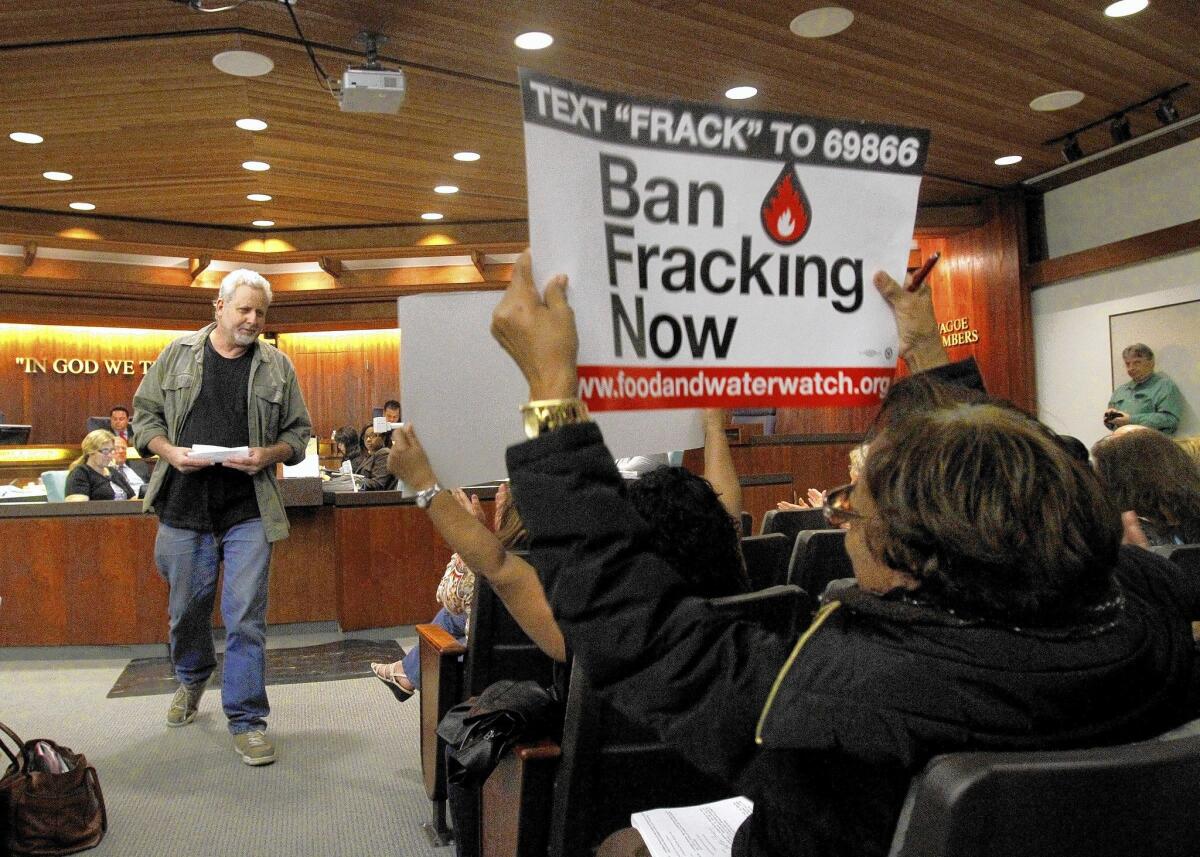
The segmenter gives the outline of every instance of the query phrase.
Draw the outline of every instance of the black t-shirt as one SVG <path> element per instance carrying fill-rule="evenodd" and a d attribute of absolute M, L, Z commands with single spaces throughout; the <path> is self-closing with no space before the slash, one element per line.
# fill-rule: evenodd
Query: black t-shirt
<path fill-rule="evenodd" d="M 159 495 L 164 498 L 157 506 L 160 520 L 173 527 L 203 532 L 223 532 L 238 523 L 260 516 L 252 476 L 218 464 L 187 475 L 171 468 Z M 175 445 L 187 447 L 197 444 L 237 447 L 249 445 L 248 402 L 251 367 L 256 344 L 236 359 L 222 358 L 206 338 L 204 346 L 202 384 L 198 397 L 184 421 Z"/>

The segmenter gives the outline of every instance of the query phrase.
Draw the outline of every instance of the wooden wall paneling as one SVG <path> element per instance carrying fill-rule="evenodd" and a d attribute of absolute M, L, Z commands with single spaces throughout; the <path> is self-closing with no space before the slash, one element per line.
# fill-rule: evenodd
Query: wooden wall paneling
<path fill-rule="evenodd" d="M 289 538 L 275 544 L 272 559 L 267 622 L 273 624 L 332 621 L 336 619 L 336 585 L 337 561 L 333 507 L 327 506 L 316 508 L 289 508 L 287 512 L 291 528 Z"/>
<path fill-rule="evenodd" d="M 154 546 L 157 529 L 157 519 L 140 516 L 105 516 L 61 519 L 70 553 L 60 567 L 67 619 L 66 637 L 69 645 L 88 643 L 105 645 L 152 642 L 166 637 L 165 609 L 162 618 L 152 625 L 141 626 L 139 601 L 161 594 L 165 608 L 166 585 L 162 583 L 160 593 L 139 591 L 136 583 L 155 570 Z"/>
<path fill-rule="evenodd" d="M 412 506 L 378 506 L 374 507 L 337 507 L 334 512 L 335 534 L 340 560 L 336 581 L 337 611 L 340 626 L 344 631 L 428 622 L 437 611 L 436 588 L 451 553 L 437 534 L 424 511 Z"/>
<path fill-rule="evenodd" d="M 960 359 L 970 352 L 975 355 L 990 393 L 1031 412 L 1037 409 L 1033 361 L 1032 316 L 1029 293 L 1021 284 L 1020 220 L 1023 208 L 1016 195 L 1006 195 L 989 201 L 994 216 L 980 229 L 947 237 L 945 243 L 954 292 L 964 288 L 971 294 L 972 321 L 979 331 L 980 342 L 960 349 L 950 349 L 951 359 Z M 935 284 L 935 304 L 939 293 Z"/>
<path fill-rule="evenodd" d="M 1030 265 L 1025 269 L 1025 284 L 1028 289 L 1036 289 L 1062 280 L 1085 276 L 1178 252 L 1184 252 L 1200 247 L 1200 220 L 1195 220 L 1052 259 L 1046 259 Z"/>
<path fill-rule="evenodd" d="M 169 332 L 122 329 L 0 325 L 0 408 L 9 422 L 32 424 L 30 443 L 77 443 L 83 438 L 87 416 L 107 416 L 112 406 L 121 403 L 131 408 L 133 395 L 142 376 L 141 360 L 153 361 L 164 346 L 178 334 Z M 59 357 L 93 361 L 96 371 L 92 374 L 56 373 L 53 361 Z M 45 362 L 45 371 L 30 372 L 17 359 L 31 357 Z M 133 374 L 125 374 L 126 363 L 117 367 L 116 361 L 132 361 Z M 112 361 L 116 372 L 112 374 L 106 361 Z"/>
<path fill-rule="evenodd" d="M 72 549 L 61 537 L 61 532 L 48 526 L 42 521 L 18 520 L 0 520 L 0 547 L 4 560 L 0 565 L 0 594 L 3 598 L 3 619 L 0 623 L 0 646 L 30 646 L 58 644 L 65 638 L 68 622 L 66 603 L 61 571 Z"/>
<path fill-rule="evenodd" d="M 389 398 L 399 398 L 401 378 L 399 360 L 400 331 L 394 329 L 388 330 L 331 334 L 279 334 L 278 345 L 294 362 L 300 386 L 314 424 L 314 434 L 328 438 L 333 430 L 349 423 L 359 430 L 371 420 L 372 408 L 380 406 Z"/>

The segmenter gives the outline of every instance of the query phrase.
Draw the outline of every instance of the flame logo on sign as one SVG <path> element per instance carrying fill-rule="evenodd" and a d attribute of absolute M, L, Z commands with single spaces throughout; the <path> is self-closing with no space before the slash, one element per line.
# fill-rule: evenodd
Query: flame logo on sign
<path fill-rule="evenodd" d="M 787 163 L 763 200 L 761 211 L 761 221 L 766 232 L 776 243 L 787 246 L 795 244 L 803 238 L 811 224 L 811 207 L 795 171 L 794 163 Z"/>

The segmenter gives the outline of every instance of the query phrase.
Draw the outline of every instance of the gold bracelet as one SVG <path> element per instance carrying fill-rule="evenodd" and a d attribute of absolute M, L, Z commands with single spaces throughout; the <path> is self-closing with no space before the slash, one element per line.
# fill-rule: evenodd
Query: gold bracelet
<path fill-rule="evenodd" d="M 531 401 L 521 406 L 520 410 L 523 416 L 526 436 L 531 439 L 565 425 L 584 422 L 590 419 L 585 403 L 577 398 L 538 400 Z"/>

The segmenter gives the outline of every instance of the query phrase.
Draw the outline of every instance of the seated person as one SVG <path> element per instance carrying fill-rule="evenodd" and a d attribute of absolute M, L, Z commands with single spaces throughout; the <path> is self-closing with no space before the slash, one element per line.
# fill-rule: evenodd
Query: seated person
<path fill-rule="evenodd" d="M 136 498 L 136 493 L 122 473 L 112 466 L 116 441 L 112 433 L 103 429 L 97 429 L 87 434 L 81 443 L 82 455 L 72 463 L 69 470 L 65 490 L 66 500 L 107 500 Z"/>
<path fill-rule="evenodd" d="M 359 432 L 353 426 L 347 425 L 336 430 L 333 435 L 336 451 L 343 461 L 349 461 L 351 466 L 351 473 L 355 472 L 363 463 L 367 455 L 361 444 Z"/>
<path fill-rule="evenodd" d="M 859 482 L 825 498 L 831 523 L 848 523 L 846 546 L 858 582 L 825 605 L 799 641 L 719 616 L 650 545 L 649 525 L 630 505 L 597 426 L 563 408 L 564 424 L 507 451 L 514 496 L 530 529 L 534 563 L 556 576 L 551 605 L 564 637 L 596 688 L 629 716 L 646 724 L 694 764 L 754 800 L 754 812 L 736 833 L 732 855 L 885 855 L 911 778 L 937 753 L 1086 747 L 1148 739 L 1189 719 L 1194 654 L 1189 620 L 1200 614 L 1200 583 L 1154 554 L 1120 546 L 1120 518 L 1092 473 L 1070 460 L 1049 430 L 1009 407 L 958 403 L 882 421 Z M 527 252 L 515 264 L 512 282 L 493 316 L 493 333 L 524 373 L 532 400 L 574 400 L 577 394 L 575 325 L 560 276 L 539 296 Z M 897 314 L 901 348 L 914 372 L 926 368 L 925 330 L 913 338 L 913 317 L 933 318 L 928 284 L 911 295 L 882 273 L 874 281 Z"/>
<path fill-rule="evenodd" d="M 401 423 L 401 406 L 400 402 L 394 399 L 388 399 L 383 406 L 383 416 L 389 423 L 396 424 Z M 392 443 L 392 438 L 390 432 L 383 436 L 384 445 L 390 448 Z"/>
<path fill-rule="evenodd" d="M 815 488 L 808 488 L 806 495 L 806 500 L 798 498 L 796 502 L 782 501 L 777 502 L 777 510 L 784 511 L 814 509 L 822 508 L 825 500 L 825 492 Z M 849 477 L 851 482 L 855 482 L 862 470 L 869 444 L 864 443 L 852 449 L 848 452 L 849 466 Z"/>
<path fill-rule="evenodd" d="M 112 469 L 123 475 L 134 492 L 135 497 L 144 496 L 144 486 L 148 483 L 150 475 L 148 466 L 139 459 L 128 459 L 127 448 L 129 443 L 123 437 L 115 435 Z"/>
<path fill-rule="evenodd" d="M 682 468 L 662 467 L 626 484 L 631 503 L 655 526 L 654 543 L 687 581 L 692 592 L 709 598 L 747 591 L 748 581 L 740 551 L 737 519 L 741 512 L 742 495 L 724 429 L 725 412 L 715 409 L 705 411 L 705 479 Z M 507 552 L 525 544 L 526 532 L 505 484 L 501 484 L 496 497 L 496 535 L 492 535 L 483 524 L 484 516 L 477 497 L 467 498 L 461 490 L 443 491 L 411 424 L 394 432 L 390 464 L 394 474 L 415 490 L 437 489 L 426 511 L 444 539 L 471 568 L 483 574 L 518 624 L 547 655 L 560 662 L 567 660 L 563 637 L 552 616 L 543 585 L 535 569 L 524 559 Z M 400 663 L 371 665 L 377 675 L 402 702 L 418 687 L 419 651 L 414 647 Z M 434 620 L 463 643 L 466 637 L 466 622 L 460 624 L 443 609 Z"/>
<path fill-rule="evenodd" d="M 1097 473 L 1116 506 L 1130 518 L 1131 540 L 1142 546 L 1200 543 L 1200 472 L 1179 445 L 1158 431 L 1138 430 L 1113 434 L 1104 438 L 1093 447 L 1093 454 Z"/>
<path fill-rule="evenodd" d="M 111 431 L 115 437 L 122 438 L 127 442 L 132 439 L 132 435 L 130 425 L 130 415 L 128 409 L 122 405 L 117 405 L 110 409 L 110 420 Z"/>
<path fill-rule="evenodd" d="M 470 614 L 475 588 L 475 575 L 459 553 L 455 553 L 447 565 L 435 596 L 442 607 L 430 622 L 445 630 L 461 644 L 466 645 L 470 624 Z M 377 678 L 386 684 L 398 701 L 404 702 L 420 689 L 420 667 L 419 646 L 413 646 L 401 660 L 390 664 L 372 663 L 371 667 Z M 494 547 L 504 551 L 525 549 L 527 541 L 527 534 L 515 507 L 510 503 L 507 483 L 502 483 L 496 493 L 494 522 L 495 528 Z M 450 492 L 462 509 L 485 529 L 486 515 L 477 496 L 468 497 L 460 488 Z M 479 537 L 478 528 L 468 523 L 468 531 Z M 467 542 L 461 536 L 452 544 Z M 488 565 L 493 577 L 498 570 Z"/>
<path fill-rule="evenodd" d="M 371 424 L 367 424 L 363 429 L 361 435 L 364 454 L 359 464 L 353 471 L 355 475 L 365 477 L 361 486 L 363 490 L 393 490 L 396 485 L 396 479 L 388 470 L 388 450 L 385 446 L 384 439 L 375 432 Z"/>

